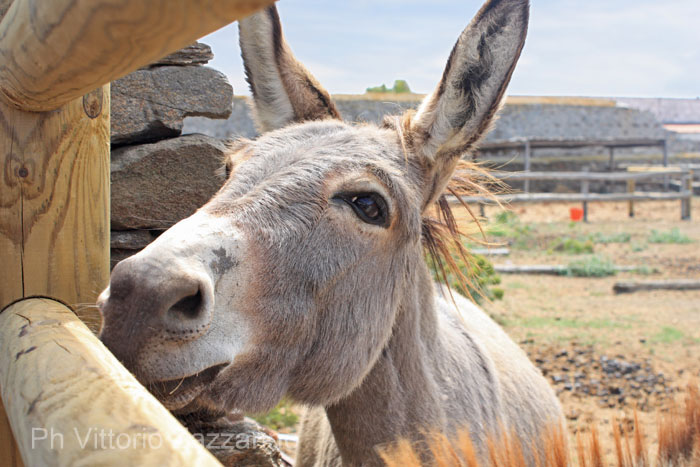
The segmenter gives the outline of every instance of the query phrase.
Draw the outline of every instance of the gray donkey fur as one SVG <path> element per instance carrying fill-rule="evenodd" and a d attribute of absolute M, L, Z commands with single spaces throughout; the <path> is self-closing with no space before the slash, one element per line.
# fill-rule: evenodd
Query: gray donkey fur
<path fill-rule="evenodd" d="M 429 207 L 442 194 L 461 156 L 473 149 L 494 118 L 525 40 L 529 6 L 527 0 L 489 0 L 456 42 L 439 85 L 415 113 L 389 120 L 382 126 L 344 124 L 328 94 L 293 56 L 284 39 L 275 7 L 239 22 L 241 46 L 259 127 L 266 133 L 255 141 L 240 140 L 233 144 L 227 161 L 228 179 L 218 193 L 191 217 L 180 222 L 140 253 L 118 264 L 99 302 L 104 319 L 100 337 L 113 353 L 177 415 L 213 419 L 232 410 L 255 412 L 271 409 L 285 395 L 306 406 L 298 455 L 298 465 L 380 465 L 377 448 L 403 438 L 420 443 L 431 429 L 450 435 L 467 426 L 482 456 L 486 438 L 504 428 L 518 436 L 525 452 L 540 444 L 543 430 L 561 422 L 561 408 L 548 384 L 523 353 L 492 320 L 466 298 L 445 299 L 445 291 L 434 285 L 423 257 L 423 221 Z"/>

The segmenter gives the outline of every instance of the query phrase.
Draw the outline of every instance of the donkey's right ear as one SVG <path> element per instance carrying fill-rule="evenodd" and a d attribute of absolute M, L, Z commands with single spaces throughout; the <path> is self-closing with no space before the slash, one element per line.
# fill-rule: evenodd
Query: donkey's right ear
<path fill-rule="evenodd" d="M 331 118 L 342 119 L 328 93 L 302 64 L 295 59 L 283 36 L 280 19 L 275 5 L 239 21 L 239 39 L 246 76 L 254 101 L 254 117 L 260 133 L 283 127 L 293 122 Z"/>

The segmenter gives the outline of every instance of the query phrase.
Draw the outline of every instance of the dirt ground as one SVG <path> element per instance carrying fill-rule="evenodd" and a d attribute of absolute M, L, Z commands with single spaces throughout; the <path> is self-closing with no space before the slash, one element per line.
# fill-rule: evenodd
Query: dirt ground
<path fill-rule="evenodd" d="M 636 406 L 649 446 L 654 448 L 658 417 L 674 398 L 681 399 L 688 382 L 700 380 L 700 291 L 650 291 L 616 295 L 613 291 L 614 282 L 625 280 L 670 279 L 700 279 L 700 200 L 695 198 L 691 221 L 681 221 L 679 201 L 635 203 L 635 218 L 627 217 L 627 203 L 590 203 L 588 223 L 571 223 L 568 210 L 581 204 L 556 203 L 513 206 L 519 222 L 531 229 L 528 248 L 519 248 L 513 244 L 509 257 L 491 257 L 493 264 L 565 264 L 580 256 L 546 249 L 557 238 L 603 235 L 609 237 L 630 235 L 625 243 L 593 243 L 594 254 L 606 256 L 616 264 L 643 267 L 645 273 L 619 272 L 613 277 L 590 278 L 526 275 L 502 275 L 503 299 L 484 304 L 485 308 L 528 353 L 553 385 L 564 407 L 571 433 L 588 432 L 593 423 L 597 424 L 607 452 L 612 453 L 610 426 L 613 419 L 629 421 Z M 693 241 L 685 244 L 661 244 L 648 242 L 652 230 L 667 232 L 675 228 Z M 492 220 L 497 214 L 497 208 L 488 208 L 485 215 Z"/>

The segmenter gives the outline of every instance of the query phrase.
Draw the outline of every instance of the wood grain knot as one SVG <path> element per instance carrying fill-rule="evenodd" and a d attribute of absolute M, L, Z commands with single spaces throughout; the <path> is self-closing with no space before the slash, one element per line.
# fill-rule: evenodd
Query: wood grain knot
<path fill-rule="evenodd" d="M 97 118 L 101 114 L 103 101 L 103 95 L 102 86 L 82 96 L 83 98 L 83 107 L 85 112 L 88 117 L 92 119 Z"/>

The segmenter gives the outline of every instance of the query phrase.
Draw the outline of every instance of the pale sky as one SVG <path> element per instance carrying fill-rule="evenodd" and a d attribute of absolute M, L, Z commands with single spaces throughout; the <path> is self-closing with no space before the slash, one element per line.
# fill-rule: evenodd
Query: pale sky
<path fill-rule="evenodd" d="M 526 45 L 508 91 L 512 95 L 557 95 L 697 98 L 700 94 L 700 0 L 532 0 L 530 26 Z M 438 81 L 450 50 L 461 31 L 480 7 L 481 2 L 472 0 L 281 0 L 277 3 L 287 40 L 295 54 L 331 93 L 363 93 L 367 87 L 385 84 L 390 87 L 396 79 L 406 79 L 414 92 L 430 92 Z M 236 95 L 249 94 L 244 78 L 238 43 L 237 24 L 233 24 L 202 39 L 213 48 L 215 58 L 209 65 L 227 74 Z"/>

